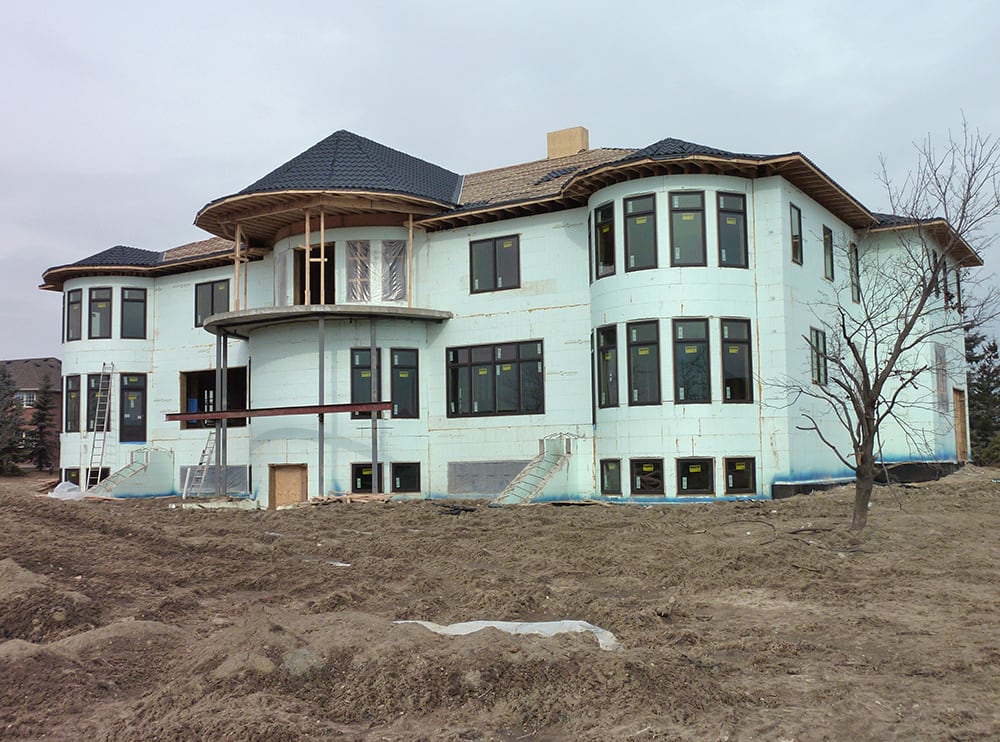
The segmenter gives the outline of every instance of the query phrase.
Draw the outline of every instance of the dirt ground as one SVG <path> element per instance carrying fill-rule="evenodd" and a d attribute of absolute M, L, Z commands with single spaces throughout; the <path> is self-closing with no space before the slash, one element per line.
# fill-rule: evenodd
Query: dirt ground
<path fill-rule="evenodd" d="M 316 505 L 278 512 L 183 509 L 175 501 L 65 502 L 35 495 L 33 480 L 0 479 L 0 738 L 76 740 L 666 740 L 999 739 L 1000 735 L 1000 483 L 1000 471 L 969 467 L 939 482 L 876 489 L 867 532 L 855 540 L 846 532 L 851 494 L 846 488 L 774 502 L 652 507 L 554 506 L 461 509 L 429 502 Z M 592 633 L 516 637 L 491 628 L 466 636 L 441 636 L 402 618 L 448 623 L 475 620 L 583 620 L 614 633 L 622 648 L 602 650 Z"/>

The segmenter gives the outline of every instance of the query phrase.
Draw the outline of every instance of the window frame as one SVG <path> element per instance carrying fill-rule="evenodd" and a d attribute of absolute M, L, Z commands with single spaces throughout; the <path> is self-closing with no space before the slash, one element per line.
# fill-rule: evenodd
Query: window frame
<path fill-rule="evenodd" d="M 70 433 L 79 433 L 81 428 L 81 413 L 82 409 L 81 378 L 80 373 L 64 376 L 64 395 L 63 432 Z M 77 395 L 74 402 L 73 394 Z"/>
<path fill-rule="evenodd" d="M 655 192 L 628 197 L 623 199 L 623 207 L 625 262 L 625 271 L 630 272 L 654 269 L 658 267 L 657 221 L 656 217 L 657 201 Z M 650 216 L 652 220 L 652 243 L 651 247 L 652 255 L 652 263 L 633 266 L 633 261 L 631 229 L 633 222 L 637 224 L 646 224 Z M 629 212 L 629 205 L 637 201 L 649 199 L 651 205 L 649 209 L 643 211 Z M 639 218 L 645 221 L 638 222 Z"/>
<path fill-rule="evenodd" d="M 519 234 L 514 234 L 469 241 L 470 294 L 486 293 L 516 289 L 521 287 L 520 265 Z M 485 287 L 476 287 L 477 274 L 476 267 L 476 246 L 488 246 L 490 258 L 489 269 L 487 277 L 489 285 Z M 502 285 L 506 274 L 501 275 L 501 251 L 513 248 L 513 261 L 514 275 L 512 285 Z M 510 241 L 511 245 L 504 245 L 504 241 Z"/>
<path fill-rule="evenodd" d="M 705 192 L 701 190 L 679 190 L 668 192 L 669 217 L 670 221 L 670 245 L 671 267 L 707 267 L 707 242 L 705 218 L 706 213 L 705 200 Z M 677 236 L 678 232 L 675 226 L 675 216 L 680 216 L 683 222 L 685 214 L 700 214 L 700 260 L 695 262 L 687 261 L 682 261 L 678 254 Z M 700 207 L 674 207 L 674 198 L 684 196 L 696 196 L 700 197 Z"/>
<path fill-rule="evenodd" d="M 804 250 L 803 241 L 801 209 L 790 202 L 790 228 L 791 250 L 791 259 L 793 263 L 802 266 L 804 263 Z"/>
<path fill-rule="evenodd" d="M 113 319 L 113 302 L 114 294 L 113 287 L 91 287 L 88 292 L 88 339 L 110 339 L 112 336 L 111 326 Z M 102 310 L 98 308 L 105 316 L 106 334 L 95 334 L 95 304 L 101 304 L 102 302 L 106 304 L 106 310 Z M 107 299 L 96 297 L 97 292 L 107 292 Z M 98 321 L 98 329 L 100 330 L 100 321 Z"/>
<path fill-rule="evenodd" d="M 363 404 L 381 400 L 382 388 L 381 376 L 382 366 L 381 362 L 382 348 L 376 348 L 375 366 L 374 370 L 375 384 L 374 399 L 370 380 L 368 383 L 367 394 L 362 397 L 363 389 L 359 379 L 363 379 L 366 372 L 369 374 L 368 378 L 372 377 L 371 358 L 371 347 L 355 347 L 350 349 L 350 394 L 351 404 Z M 351 419 L 371 419 L 372 412 L 365 412 L 351 411 Z M 361 364 L 356 358 L 359 353 L 369 354 L 369 363 Z M 377 417 L 381 417 L 381 412 L 376 412 Z"/>
<path fill-rule="evenodd" d="M 823 242 L 824 270 L 824 279 L 831 281 L 835 281 L 834 248 L 833 233 L 832 229 L 825 225 L 822 226 Z"/>
<path fill-rule="evenodd" d="M 399 419 L 419 419 L 420 415 L 419 398 L 419 350 L 415 348 L 390 348 L 390 400 L 393 406 L 391 413 L 392 418 Z M 408 378 L 412 372 L 412 399 L 410 400 L 412 408 L 412 414 L 400 414 L 398 410 L 399 406 L 398 401 L 402 395 L 402 391 L 397 383 L 399 378 Z M 412 364 L 397 363 L 399 353 L 414 353 L 414 359 Z M 400 374 L 407 374 L 405 377 Z"/>
<path fill-rule="evenodd" d="M 178 376 L 180 407 L 184 412 L 207 412 L 219 409 L 215 394 L 215 369 L 179 370 Z M 228 368 L 228 376 L 226 380 L 227 398 L 227 411 L 245 410 L 249 407 L 250 366 L 236 366 Z M 181 422 L 181 430 L 210 428 L 215 426 L 215 421 L 203 420 L 193 420 Z M 226 420 L 226 428 L 243 427 L 247 426 L 247 418 L 231 418 Z M 206 399 L 205 392 L 211 386 L 211 399 Z M 195 401 L 195 409 L 191 409 L 190 399 Z M 192 392 L 198 396 L 191 397 Z M 241 389 L 243 394 L 239 396 Z"/>
<path fill-rule="evenodd" d="M 112 376 L 112 385 L 108 390 L 108 407 L 107 424 L 105 428 L 99 428 L 95 419 L 96 410 L 100 393 L 100 380 L 103 374 L 99 373 L 90 373 L 86 374 L 87 382 L 86 411 L 86 433 L 111 431 L 113 427 L 112 401 L 113 381 Z"/>
<path fill-rule="evenodd" d="M 738 494 L 756 494 L 757 490 L 756 483 L 756 465 L 754 457 L 724 457 L 723 463 L 725 482 L 725 495 Z M 741 464 L 746 468 L 742 470 L 747 472 L 749 477 L 749 484 L 744 487 L 739 487 L 731 483 L 732 478 L 731 467 L 735 469 Z"/>
<path fill-rule="evenodd" d="M 356 462 L 351 464 L 351 492 L 360 494 L 372 492 L 371 479 L 373 475 L 371 462 Z M 379 461 L 375 475 L 378 478 L 376 493 L 384 493 L 383 463 Z M 369 468 L 367 475 L 369 483 L 366 488 L 359 481 L 359 476 L 362 478 L 366 476 L 364 472 L 365 467 Z"/>
<path fill-rule="evenodd" d="M 600 471 L 600 493 L 604 495 L 621 496 L 623 493 L 621 473 L 621 458 L 610 458 L 608 459 L 601 459 L 599 463 Z M 613 486 L 609 479 L 608 472 L 615 470 L 617 479 L 617 487 Z"/>
<path fill-rule="evenodd" d="M 617 324 L 610 324 L 596 328 L 597 372 L 598 383 L 597 387 L 598 407 L 602 409 L 618 407 L 620 403 L 620 382 L 618 346 L 618 329 Z M 611 345 L 602 345 L 602 340 L 607 338 L 609 332 L 611 336 Z M 605 358 L 605 353 L 611 353 L 613 357 L 609 359 Z"/>
<path fill-rule="evenodd" d="M 720 318 L 721 360 L 723 397 L 721 401 L 725 404 L 746 404 L 754 402 L 753 385 L 752 330 L 751 320 L 744 318 Z M 733 398 L 730 394 L 730 388 L 727 383 L 726 360 L 732 352 L 728 346 L 744 347 L 746 355 L 746 396 L 742 398 Z M 737 323 L 746 327 L 746 339 L 727 337 L 729 328 Z"/>
<path fill-rule="evenodd" d="M 205 319 L 215 314 L 223 312 L 229 311 L 231 301 L 230 292 L 230 283 L 229 279 L 218 279 L 210 281 L 197 283 L 195 285 L 195 293 L 194 314 L 195 327 L 203 327 Z M 208 312 L 202 315 L 198 312 L 202 302 L 198 291 L 204 287 L 208 287 Z M 221 285 L 225 285 L 225 308 L 220 310 L 217 306 L 216 301 L 217 296 L 216 291 L 220 290 Z"/>
<path fill-rule="evenodd" d="M 642 457 L 629 459 L 630 466 L 629 471 L 630 494 L 633 496 L 648 496 L 665 495 L 664 460 L 662 457 Z M 653 476 L 652 472 L 656 471 L 655 467 L 659 466 L 659 485 L 652 487 L 641 487 L 636 483 L 641 480 L 642 473 L 637 480 L 637 466 L 652 466 L 648 471 L 651 472 L 648 476 Z"/>
<path fill-rule="evenodd" d="M 391 489 L 392 493 L 417 493 L 421 492 L 421 474 L 419 462 L 392 462 L 390 465 Z M 413 486 L 400 485 L 397 473 L 401 467 L 415 467 L 415 474 L 416 484 Z"/>
<path fill-rule="evenodd" d="M 853 303 L 860 303 L 861 299 L 860 272 L 858 246 L 854 243 L 850 243 L 848 252 L 851 296 Z"/>
<path fill-rule="evenodd" d="M 628 390 L 628 406 L 653 406 L 662 404 L 662 354 L 661 349 L 659 320 L 654 319 L 626 323 L 627 372 Z M 639 400 L 637 387 L 635 382 L 636 370 L 633 360 L 633 349 L 636 349 L 636 355 L 649 355 L 641 353 L 643 346 L 649 346 L 655 350 L 655 394 L 651 395 L 649 399 Z M 633 329 L 646 326 L 652 326 L 654 330 L 654 339 L 650 341 L 633 340 Z"/>
<path fill-rule="evenodd" d="M 143 373 L 131 373 L 121 372 L 119 376 L 119 443 L 146 443 L 148 433 L 148 423 L 147 419 L 148 403 L 147 374 Z M 141 430 L 139 425 L 126 425 L 126 406 L 127 398 L 130 393 L 141 393 L 141 409 L 139 413 L 141 420 Z"/>
<path fill-rule="evenodd" d="M 616 271 L 615 206 L 614 200 L 595 207 L 594 212 L 594 271 L 595 281 L 608 276 L 615 275 Z M 610 263 L 602 263 L 603 247 L 610 249 Z M 601 234 L 608 234 L 607 244 L 601 241 Z M 601 218 L 602 212 L 606 212 L 609 216 L 605 219 Z M 603 229 L 606 225 L 608 229 Z"/>
<path fill-rule="evenodd" d="M 147 300 L 148 296 L 146 288 L 132 287 L 122 287 L 120 305 L 121 303 L 120 334 L 121 339 L 147 339 Z M 128 306 L 141 305 L 141 333 L 137 335 L 131 334 L 126 334 L 127 317 L 129 316 Z M 141 300 L 133 298 L 128 298 L 128 292 L 141 292 Z"/>
<path fill-rule="evenodd" d="M 82 340 L 83 310 L 83 292 L 82 288 L 68 290 L 66 293 L 65 325 L 65 341 L 68 342 Z"/>
<path fill-rule="evenodd" d="M 825 331 L 814 327 L 810 327 L 810 336 L 809 341 L 811 382 L 824 387 L 828 382 L 828 356 Z"/>
<path fill-rule="evenodd" d="M 707 457 L 682 457 L 676 459 L 676 484 L 678 497 L 694 495 L 715 495 L 714 459 Z M 692 473 L 689 466 L 705 466 L 708 474 L 708 486 L 700 488 L 689 488 L 684 485 L 684 479 Z"/>
<path fill-rule="evenodd" d="M 535 339 L 476 345 L 448 347 L 445 352 L 446 368 L 446 414 L 448 418 L 483 417 L 545 414 L 545 385 L 544 340 Z M 517 399 L 516 410 L 499 410 L 501 397 L 498 379 L 501 373 L 514 371 L 512 367 L 516 365 Z M 536 409 L 525 409 L 525 375 L 523 368 L 537 363 L 536 371 L 540 384 L 540 407 Z M 480 411 L 473 408 L 478 402 L 476 392 L 478 376 L 488 376 L 491 409 Z M 467 412 L 462 412 L 461 397 L 463 377 L 469 395 Z M 513 357 L 503 357 L 511 348 L 515 349 Z M 538 350 L 529 349 L 533 344 Z"/>
<path fill-rule="evenodd" d="M 674 404 L 710 404 L 712 400 L 711 373 L 711 353 L 709 320 L 705 318 L 674 318 L 671 324 L 672 336 L 674 388 Z M 688 398 L 687 387 L 681 387 L 682 375 L 679 370 L 678 358 L 680 357 L 679 349 L 681 345 L 703 345 L 705 358 L 704 382 L 705 386 L 705 398 L 692 399 Z M 678 336 L 678 329 L 685 325 L 691 325 L 699 323 L 704 329 L 704 338 L 687 339 Z M 685 354 L 689 353 L 685 347 Z"/>
<path fill-rule="evenodd" d="M 749 243 L 746 203 L 746 194 L 732 192 L 721 191 L 717 193 L 717 225 L 719 267 L 749 269 L 748 247 Z M 723 219 L 734 214 L 742 218 L 742 247 L 740 258 L 742 262 L 736 263 L 723 257 Z M 739 198 L 743 204 L 739 210 L 724 207 L 723 198 Z"/>

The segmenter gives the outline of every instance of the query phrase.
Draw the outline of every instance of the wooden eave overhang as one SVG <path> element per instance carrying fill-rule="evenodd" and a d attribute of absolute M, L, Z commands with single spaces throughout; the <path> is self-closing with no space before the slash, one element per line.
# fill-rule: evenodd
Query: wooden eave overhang
<path fill-rule="evenodd" d="M 263 192 L 229 196 L 204 206 L 195 217 L 195 225 L 218 237 L 234 239 L 237 225 L 251 244 L 272 246 L 276 234 L 289 226 L 302 222 L 304 211 L 334 215 L 379 214 L 392 213 L 417 217 L 438 214 L 455 205 L 414 196 L 389 192 L 317 190 L 310 189 Z"/>
<path fill-rule="evenodd" d="M 204 255 L 195 256 L 149 265 L 69 265 L 50 268 L 43 275 L 43 283 L 38 287 L 43 290 L 62 291 L 65 281 L 73 278 L 95 276 L 120 276 L 153 277 L 181 273 L 206 268 L 232 265 L 234 258 L 233 250 L 227 250 Z M 261 259 L 267 251 L 257 248 L 252 248 L 244 251 L 243 256 L 252 261 Z"/>
<path fill-rule="evenodd" d="M 911 222 L 876 226 L 869 228 L 869 233 L 878 233 L 897 232 L 909 230 L 923 230 L 937 241 L 944 250 L 953 256 L 958 264 L 963 267 L 979 267 L 985 263 L 979 255 L 945 219 L 931 219 L 929 220 L 915 220 Z"/>
<path fill-rule="evenodd" d="M 417 221 L 419 226 L 432 231 L 554 211 L 585 205 L 593 192 L 608 185 L 641 178 L 672 174 L 697 174 L 726 175 L 754 179 L 780 175 L 818 202 L 851 227 L 858 229 L 870 227 L 877 221 L 872 213 L 803 155 L 794 153 L 764 159 L 721 157 L 699 154 L 661 159 L 651 158 L 627 162 L 617 162 L 583 171 L 570 177 L 558 192 L 546 196 L 500 203 L 486 204 L 480 207 L 442 213 Z"/>

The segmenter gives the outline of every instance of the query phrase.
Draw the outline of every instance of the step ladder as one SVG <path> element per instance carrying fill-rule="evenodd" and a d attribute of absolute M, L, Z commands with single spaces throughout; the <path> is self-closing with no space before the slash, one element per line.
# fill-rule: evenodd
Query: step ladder
<path fill-rule="evenodd" d="M 206 477 L 209 465 L 213 462 L 216 443 L 216 430 L 214 427 L 210 430 L 205 446 L 202 451 L 197 467 L 189 468 L 186 474 L 184 486 L 182 492 L 182 498 L 186 498 L 193 492 L 200 491 Z"/>
<path fill-rule="evenodd" d="M 104 363 L 102 369 L 98 383 L 94 413 L 91 423 L 93 434 L 90 456 L 90 461 L 87 471 L 85 490 L 89 490 L 100 482 L 109 425 L 111 384 L 114 371 L 114 363 Z"/>

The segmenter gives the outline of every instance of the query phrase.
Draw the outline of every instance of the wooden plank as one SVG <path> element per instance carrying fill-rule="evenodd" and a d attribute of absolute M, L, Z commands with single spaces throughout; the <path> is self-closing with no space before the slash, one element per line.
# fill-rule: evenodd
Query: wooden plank
<path fill-rule="evenodd" d="M 167 413 L 164 418 L 168 421 L 176 421 L 183 422 L 188 421 L 234 419 L 291 415 L 320 414 L 329 414 L 349 412 L 361 412 L 384 411 L 390 410 L 393 405 L 390 401 L 346 404 L 314 405 L 295 406 L 207 412 L 177 413 Z"/>

